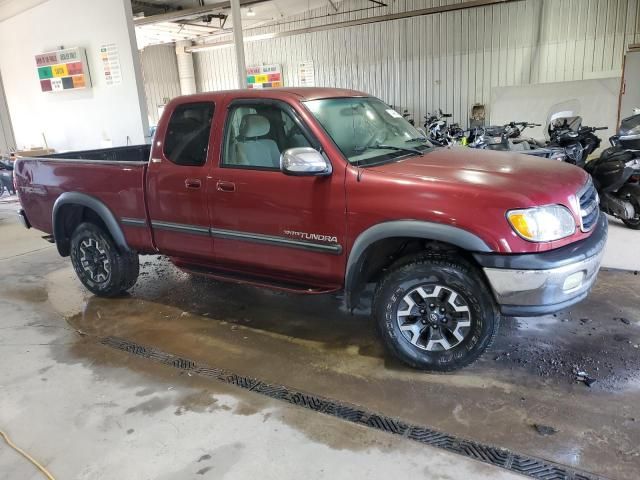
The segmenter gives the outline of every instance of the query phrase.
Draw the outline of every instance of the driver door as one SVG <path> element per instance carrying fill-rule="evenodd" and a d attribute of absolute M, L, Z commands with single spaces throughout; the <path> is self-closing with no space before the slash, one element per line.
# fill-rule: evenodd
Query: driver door
<path fill-rule="evenodd" d="M 334 168 L 332 175 L 324 177 L 304 176 L 289 176 L 282 173 L 279 166 L 280 155 L 289 148 L 318 145 L 292 106 L 284 102 L 269 100 L 253 99 L 233 101 L 227 108 L 227 117 L 219 162 L 212 172 L 216 189 L 211 206 L 211 220 L 216 262 L 237 271 L 245 270 L 263 275 L 291 280 L 307 285 L 341 285 L 344 273 L 345 219 L 346 204 L 344 184 L 344 169 Z"/>

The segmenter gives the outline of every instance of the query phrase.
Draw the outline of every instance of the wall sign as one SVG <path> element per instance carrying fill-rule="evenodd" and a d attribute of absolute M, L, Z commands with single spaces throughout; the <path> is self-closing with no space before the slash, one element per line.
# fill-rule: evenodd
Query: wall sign
<path fill-rule="evenodd" d="M 65 49 L 36 55 L 35 59 L 42 92 L 56 92 L 66 90 L 76 90 L 91 87 L 91 80 L 87 66 L 86 55 L 84 48 L 75 48 Z"/>
<path fill-rule="evenodd" d="M 270 65 L 251 67 L 247 67 L 247 84 L 248 88 L 274 88 L 283 86 L 282 73 L 279 64 L 274 64 Z"/>
<path fill-rule="evenodd" d="M 315 87 L 315 76 L 313 60 L 299 63 L 298 68 L 298 74 L 299 82 L 300 86 L 305 87 Z"/>
<path fill-rule="evenodd" d="M 103 72 L 106 84 L 110 86 L 113 85 L 120 84 L 122 81 L 121 67 L 120 66 L 118 49 L 117 45 L 112 43 L 113 44 L 105 44 L 100 47 L 100 56 L 103 68 Z"/>

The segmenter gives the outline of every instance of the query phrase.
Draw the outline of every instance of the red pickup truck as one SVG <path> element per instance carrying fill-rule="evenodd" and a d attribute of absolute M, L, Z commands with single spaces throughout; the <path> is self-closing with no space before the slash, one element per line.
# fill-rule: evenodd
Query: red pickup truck
<path fill-rule="evenodd" d="M 495 337 L 501 315 L 532 316 L 561 310 L 585 298 L 596 277 L 607 235 L 607 219 L 599 213 L 597 195 L 586 172 L 568 164 L 507 153 L 456 148 L 433 148 L 421 133 L 382 101 L 361 92 L 326 88 L 211 92 L 174 99 L 166 107 L 151 145 L 67 153 L 17 161 L 15 179 L 22 207 L 19 216 L 24 225 L 46 232 L 62 256 L 69 256 L 80 281 L 97 296 L 117 296 L 133 286 L 137 280 L 140 254 L 164 254 L 181 269 L 222 279 L 310 294 L 344 291 L 348 309 L 357 307 L 367 284 L 376 283 L 372 311 L 388 350 L 415 368 L 446 371 L 465 366 L 478 358 Z"/>

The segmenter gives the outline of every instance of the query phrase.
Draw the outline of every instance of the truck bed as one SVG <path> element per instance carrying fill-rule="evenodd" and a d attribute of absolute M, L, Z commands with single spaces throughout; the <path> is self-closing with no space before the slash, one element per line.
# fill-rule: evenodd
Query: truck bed
<path fill-rule="evenodd" d="M 57 159 L 99 161 L 124 162 L 148 162 L 150 154 L 151 146 L 147 144 L 139 145 L 90 150 L 67 152 L 50 155 L 46 157 L 34 157 L 37 158 L 46 158 Z"/>
<path fill-rule="evenodd" d="M 16 161 L 15 175 L 19 198 L 24 209 L 28 214 L 28 219 L 32 227 L 52 235 L 52 214 L 55 202 L 64 192 L 80 192 L 97 199 L 106 205 L 120 224 L 130 246 L 140 251 L 147 251 L 152 249 L 151 233 L 149 228 L 132 227 L 121 220 L 129 218 L 146 219 L 144 192 L 145 176 L 150 150 L 150 145 L 132 146 L 72 152 L 51 155 L 46 157 L 20 158 Z"/>

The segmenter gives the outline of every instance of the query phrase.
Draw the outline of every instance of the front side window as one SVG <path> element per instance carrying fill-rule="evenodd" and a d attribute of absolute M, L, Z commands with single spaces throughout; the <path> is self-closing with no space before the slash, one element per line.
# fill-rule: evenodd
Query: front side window
<path fill-rule="evenodd" d="M 398 113 L 379 99 L 368 97 L 348 97 L 307 101 L 305 105 L 324 128 L 351 164 L 365 165 L 390 160 L 409 154 L 418 154 L 432 146 L 424 136 Z"/>
<path fill-rule="evenodd" d="M 280 169 L 280 157 L 283 152 L 293 147 L 310 147 L 309 142 L 289 113 L 279 107 L 272 104 L 244 104 L 234 107 L 230 110 L 225 133 L 225 139 L 222 162 L 223 167 L 267 169 Z"/>
<path fill-rule="evenodd" d="M 214 110 L 214 103 L 192 103 L 179 105 L 173 112 L 169 121 L 164 146 L 164 154 L 170 161 L 178 165 L 191 166 L 202 166 L 206 162 L 210 133 Z"/>

